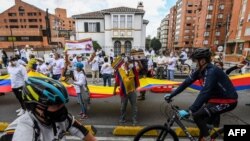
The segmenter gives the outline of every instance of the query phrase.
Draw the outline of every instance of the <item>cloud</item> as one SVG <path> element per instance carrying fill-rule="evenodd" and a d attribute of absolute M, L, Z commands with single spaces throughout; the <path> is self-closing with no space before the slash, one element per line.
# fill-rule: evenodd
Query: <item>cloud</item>
<path fill-rule="evenodd" d="M 149 20 L 149 23 L 147 27 L 147 35 L 156 36 L 157 28 L 160 24 L 161 20 L 165 17 L 169 10 L 171 6 L 169 6 L 174 4 L 176 0 L 23 0 L 23 1 L 31 4 L 45 10 L 48 8 L 50 13 L 54 13 L 54 9 L 58 7 L 67 9 L 68 15 L 69 16 L 75 15 L 76 14 L 80 14 L 88 12 L 96 11 L 109 8 L 121 6 L 125 6 L 133 8 L 136 8 L 139 1 L 142 1 L 144 5 L 144 9 L 146 12 L 144 18 L 145 19 Z M 13 5 L 14 4 L 14 0 L 0 0 L 1 5 L 0 6 L 0 12 L 2 12 Z"/>

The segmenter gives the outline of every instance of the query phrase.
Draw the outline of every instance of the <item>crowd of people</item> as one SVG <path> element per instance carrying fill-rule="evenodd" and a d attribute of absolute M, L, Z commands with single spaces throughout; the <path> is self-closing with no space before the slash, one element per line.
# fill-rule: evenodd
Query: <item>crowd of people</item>
<path fill-rule="evenodd" d="M 7 53 L 3 51 L 2 59 L 7 70 L 10 76 L 12 90 L 20 104 L 21 108 L 17 110 L 19 118 L 14 123 L 19 121 L 20 126 L 29 125 L 25 127 L 18 127 L 14 129 L 19 132 L 12 137 L 15 139 L 22 138 L 20 133 L 33 133 L 34 136 L 22 140 L 31 140 L 38 137 L 46 140 L 51 138 L 58 139 L 60 132 L 68 131 L 77 136 L 89 140 L 95 140 L 95 138 L 76 120 L 69 114 L 65 105 L 68 101 L 68 97 L 65 87 L 58 81 L 62 80 L 65 81 L 70 79 L 75 88 L 77 95 L 77 100 L 80 105 L 80 111 L 79 113 L 80 119 L 84 120 L 88 118 L 88 108 L 90 101 L 87 75 L 86 73 L 88 64 L 91 66 L 92 84 L 99 84 L 101 76 L 103 80 L 103 86 L 112 86 L 112 78 L 114 81 L 114 95 L 116 95 L 116 90 L 119 85 L 119 89 L 121 100 L 120 116 L 119 121 L 122 124 L 126 122 L 126 108 L 129 101 L 132 108 L 132 124 L 135 125 L 138 123 L 137 118 L 137 100 L 145 100 L 145 95 L 146 91 L 142 91 L 137 98 L 136 89 L 139 85 L 139 78 L 154 76 L 153 70 L 157 67 L 156 75 L 158 79 L 163 79 L 163 73 L 166 68 L 167 72 L 167 79 L 174 80 L 175 68 L 177 61 L 185 62 L 189 57 L 183 48 L 178 56 L 174 51 L 164 53 L 160 53 L 156 60 L 154 51 L 146 52 L 144 57 L 138 57 L 122 54 L 116 58 L 112 49 L 110 54 L 106 56 L 105 52 L 101 50 L 97 50 L 88 58 L 80 54 L 76 55 L 60 54 L 56 52 L 49 54 L 49 58 L 45 58 L 37 57 L 29 48 L 24 48 L 8 59 Z M 204 72 L 204 70 L 213 72 L 214 68 L 217 72 L 217 67 L 223 69 L 223 65 L 222 61 L 215 60 L 211 60 L 211 55 L 208 50 L 199 50 L 192 55 L 202 54 L 199 56 L 190 56 L 194 61 L 198 62 L 199 69 L 193 72 L 190 78 L 186 79 L 182 85 L 166 99 L 169 100 L 181 92 L 189 85 L 200 77 L 198 73 L 202 70 L 202 79 L 207 78 Z M 199 96 L 203 101 L 196 101 L 188 112 L 182 111 L 185 114 L 192 113 L 199 128 L 201 129 L 203 137 L 207 137 L 207 130 L 204 126 L 204 121 L 200 119 L 205 116 L 204 109 L 200 109 L 204 99 L 206 100 L 210 97 L 210 93 L 204 92 L 208 97 Z M 221 111 L 214 111 L 216 115 L 229 111 L 235 108 L 237 104 L 237 94 L 229 82 L 226 87 L 231 90 L 229 95 L 232 100 L 231 103 L 222 103 L 229 104 L 228 108 Z M 29 128 L 36 126 L 43 128 L 42 124 L 51 127 L 46 132 L 50 136 L 36 136 L 35 131 Z M 51 78 L 44 78 L 28 77 L 27 73 L 31 71 L 35 71 Z M 208 109 L 215 107 L 218 101 L 214 100 L 213 104 L 207 105 Z M 242 66 L 237 65 L 226 72 L 229 74 L 233 70 Z M 216 84 L 211 77 L 208 85 Z M 221 75 L 225 81 L 230 81 L 227 76 Z M 55 129 L 55 126 L 63 127 L 59 130 Z M 23 132 L 18 128 L 28 128 Z M 248 63 L 246 58 L 242 64 Z M 30 121 L 23 121 L 23 119 L 29 119 Z M 207 89 L 211 90 L 210 85 Z M 199 52 L 205 52 L 205 55 Z"/>

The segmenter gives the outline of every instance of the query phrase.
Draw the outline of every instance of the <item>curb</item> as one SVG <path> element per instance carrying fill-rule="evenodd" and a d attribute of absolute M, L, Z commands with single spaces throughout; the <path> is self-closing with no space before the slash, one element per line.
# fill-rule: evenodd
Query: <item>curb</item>
<path fill-rule="evenodd" d="M 89 131 L 94 135 L 96 135 L 97 131 L 97 130 L 94 126 L 90 125 L 85 125 L 83 126 L 89 130 L 87 131 Z M 8 127 L 9 123 L 5 122 L 0 122 L 0 132 L 4 132 L 4 130 Z"/>
<path fill-rule="evenodd" d="M 118 136 L 133 136 L 137 134 L 140 130 L 144 128 L 144 126 L 117 126 L 113 131 L 113 135 Z M 199 129 L 197 128 L 192 127 L 188 127 L 187 130 L 192 136 L 197 137 L 199 136 Z M 186 135 L 182 129 L 178 127 L 179 128 L 171 128 L 174 130 L 178 137 L 186 137 Z M 156 130 L 151 132 L 150 132 L 146 135 L 151 136 L 155 136 L 157 135 L 157 131 Z"/>

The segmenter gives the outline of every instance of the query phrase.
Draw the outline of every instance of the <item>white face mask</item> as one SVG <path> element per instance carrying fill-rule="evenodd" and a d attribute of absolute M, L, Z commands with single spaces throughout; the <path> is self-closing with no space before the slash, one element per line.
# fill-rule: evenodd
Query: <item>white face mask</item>
<path fill-rule="evenodd" d="M 128 62 L 128 58 L 126 56 L 124 59 L 124 62 Z"/>
<path fill-rule="evenodd" d="M 135 66 L 133 64 L 129 64 L 129 69 L 131 69 Z"/>

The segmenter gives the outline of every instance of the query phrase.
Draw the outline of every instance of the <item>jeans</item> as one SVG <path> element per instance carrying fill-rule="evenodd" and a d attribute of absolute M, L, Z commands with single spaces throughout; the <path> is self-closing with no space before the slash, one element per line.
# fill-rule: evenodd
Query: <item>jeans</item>
<path fill-rule="evenodd" d="M 126 114 L 126 110 L 128 102 L 129 101 L 131 105 L 132 113 L 132 121 L 135 122 L 136 122 L 137 118 L 137 99 L 136 92 L 132 92 L 130 93 L 125 96 L 121 96 L 121 112 L 120 121 L 124 121 L 125 119 Z"/>
<path fill-rule="evenodd" d="M 81 93 L 77 93 L 78 102 L 80 103 L 81 111 L 82 113 L 86 114 L 87 108 L 86 104 L 87 105 L 88 104 L 83 102 L 83 97 Z"/>
<path fill-rule="evenodd" d="M 111 86 L 111 79 L 112 75 L 110 74 L 103 74 L 104 87 L 105 85 L 106 87 L 106 83 L 108 80 L 108 85 Z"/>
<path fill-rule="evenodd" d="M 175 70 L 168 70 L 167 73 L 168 73 L 167 76 L 168 78 L 166 79 L 170 80 L 174 80 L 174 74 Z"/>
<path fill-rule="evenodd" d="M 61 76 L 61 74 L 58 74 L 54 75 L 53 73 L 52 78 L 52 79 L 57 80 L 59 80 Z"/>
<path fill-rule="evenodd" d="M 227 104 L 223 104 L 209 103 L 204 106 L 197 111 L 198 112 L 193 113 L 193 118 L 195 122 L 200 130 L 200 137 L 205 137 L 209 136 L 209 134 L 207 124 L 210 118 L 216 117 L 223 113 L 233 110 L 237 105 L 237 101 L 236 103 Z"/>

